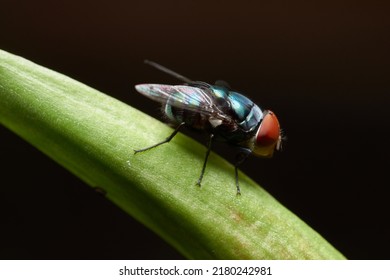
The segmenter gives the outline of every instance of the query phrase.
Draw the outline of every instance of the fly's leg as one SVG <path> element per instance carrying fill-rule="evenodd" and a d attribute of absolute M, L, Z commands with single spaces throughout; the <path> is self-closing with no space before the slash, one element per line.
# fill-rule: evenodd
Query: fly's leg
<path fill-rule="evenodd" d="M 207 162 L 211 149 L 212 145 L 212 143 L 214 136 L 213 134 L 210 134 L 210 138 L 209 140 L 208 147 L 205 158 L 201 173 L 199 178 L 196 184 L 197 185 L 200 187 L 201 186 L 201 182 L 203 178 Z"/>
<path fill-rule="evenodd" d="M 170 136 L 165 139 L 165 140 L 153 145 L 142 149 L 134 150 L 134 154 L 141 152 L 143 152 L 149 150 L 165 143 L 171 142 L 170 141 L 179 131 L 182 126 L 185 125 L 185 122 L 183 122 L 179 124 Z"/>
<path fill-rule="evenodd" d="M 238 173 L 238 166 L 242 164 L 248 157 L 250 155 L 251 151 L 246 149 L 243 149 L 241 152 L 236 155 L 235 170 L 235 179 L 237 191 L 237 195 L 241 195 L 239 184 Z"/>

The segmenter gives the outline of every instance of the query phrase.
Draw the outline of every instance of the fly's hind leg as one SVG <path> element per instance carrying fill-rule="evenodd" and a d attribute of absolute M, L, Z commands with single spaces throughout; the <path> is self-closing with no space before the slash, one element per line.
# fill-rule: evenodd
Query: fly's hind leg
<path fill-rule="evenodd" d="M 213 134 L 210 134 L 210 137 L 206 154 L 205 158 L 201 172 L 200 176 L 196 184 L 196 185 L 200 187 L 201 186 L 201 182 L 203 178 L 205 170 L 207 163 L 208 158 L 211 150 L 212 144 L 212 143 L 214 136 Z"/>
<path fill-rule="evenodd" d="M 171 135 L 164 140 L 151 146 L 141 149 L 134 150 L 134 154 L 138 154 L 137 153 L 146 151 L 156 147 L 165 143 L 166 143 L 170 142 L 179 131 L 182 126 L 185 125 L 185 122 L 181 122 L 176 128 Z"/>

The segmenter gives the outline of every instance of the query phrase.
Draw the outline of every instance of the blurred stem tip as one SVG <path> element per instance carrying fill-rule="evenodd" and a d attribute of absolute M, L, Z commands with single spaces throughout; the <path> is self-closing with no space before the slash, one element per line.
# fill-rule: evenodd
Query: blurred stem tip
<path fill-rule="evenodd" d="M 170 144 L 134 156 L 133 149 L 142 148 L 162 140 L 173 131 L 168 126 L 115 99 L 63 75 L 6 52 L 0 50 L 0 123 L 36 147 L 92 187 L 103 189 L 109 199 L 167 241 L 187 258 L 194 259 L 345 259 L 342 255 L 317 233 L 278 202 L 263 189 L 245 175 L 240 172 L 241 196 L 236 196 L 233 166 L 217 155 L 211 153 L 201 189 L 196 184 L 206 148 L 185 135 L 178 134 Z M 129 84 L 129 94 L 137 94 L 132 89 Z"/>

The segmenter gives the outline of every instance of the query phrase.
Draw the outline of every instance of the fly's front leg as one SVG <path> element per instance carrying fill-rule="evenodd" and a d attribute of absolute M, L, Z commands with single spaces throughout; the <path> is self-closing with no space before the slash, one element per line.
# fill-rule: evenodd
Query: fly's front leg
<path fill-rule="evenodd" d="M 209 140 L 208 147 L 205 158 L 201 173 L 199 178 L 196 184 L 200 187 L 201 186 L 201 182 L 203 178 L 207 162 L 211 149 L 212 145 L 212 143 L 214 136 L 213 134 L 210 134 L 210 138 Z"/>
<path fill-rule="evenodd" d="M 242 151 L 237 154 L 236 157 L 236 161 L 234 165 L 235 165 L 235 178 L 237 191 L 237 195 L 239 195 L 241 194 L 239 185 L 238 172 L 238 166 L 240 165 L 247 159 L 251 152 L 249 149 L 242 149 Z"/>
<path fill-rule="evenodd" d="M 165 140 L 153 145 L 142 149 L 134 150 L 134 154 L 141 152 L 143 152 L 149 150 L 165 143 L 171 142 L 169 141 L 173 139 L 173 138 L 179 131 L 182 126 L 185 125 L 185 122 L 183 122 L 179 124 L 170 136 L 165 139 Z"/>

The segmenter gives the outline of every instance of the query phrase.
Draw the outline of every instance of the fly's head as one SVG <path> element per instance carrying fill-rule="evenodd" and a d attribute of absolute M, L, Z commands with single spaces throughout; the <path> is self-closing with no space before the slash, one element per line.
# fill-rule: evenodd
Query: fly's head
<path fill-rule="evenodd" d="M 252 140 L 252 151 L 256 156 L 268 158 L 272 157 L 275 150 L 280 150 L 281 148 L 282 137 L 279 122 L 275 114 L 271 111 L 265 111 L 264 117 L 258 129 L 256 134 Z"/>

